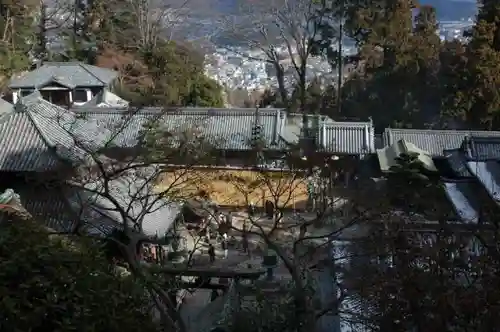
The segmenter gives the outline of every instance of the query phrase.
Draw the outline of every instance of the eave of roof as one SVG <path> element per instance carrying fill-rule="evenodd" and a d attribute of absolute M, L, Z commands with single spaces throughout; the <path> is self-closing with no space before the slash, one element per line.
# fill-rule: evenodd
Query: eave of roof
<path fill-rule="evenodd" d="M 112 70 L 89 65 L 79 62 L 46 62 L 40 67 L 32 71 L 28 72 L 16 77 L 11 78 L 9 85 L 10 89 L 27 88 L 35 89 L 46 81 L 48 77 L 61 77 L 61 84 L 68 86 L 103 87 L 111 83 L 118 75 L 118 73 Z M 76 74 L 79 75 L 85 75 L 92 80 L 81 80 L 80 84 L 76 84 L 72 77 Z M 70 70 L 72 66 L 74 70 Z"/>

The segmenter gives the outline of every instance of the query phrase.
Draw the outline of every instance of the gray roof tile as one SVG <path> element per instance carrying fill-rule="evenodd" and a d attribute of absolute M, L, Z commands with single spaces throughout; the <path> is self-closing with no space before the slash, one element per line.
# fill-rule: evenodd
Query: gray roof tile
<path fill-rule="evenodd" d="M 110 195 L 119 203 L 119 208 L 111 202 L 104 193 L 103 179 L 90 180 L 80 186 L 75 186 L 74 194 L 69 197 L 70 203 L 73 209 L 82 211 L 81 216 L 86 221 L 88 233 L 105 233 L 115 228 L 119 228 L 124 223 L 120 211 L 126 212 L 130 218 L 127 222 L 131 228 L 136 224 L 140 224 L 145 235 L 152 236 L 156 235 L 160 236 L 170 229 L 180 210 L 180 204 L 166 201 L 155 194 L 154 181 L 159 171 L 151 168 L 136 168 L 132 171 L 119 173 L 115 179 L 107 179 Z"/>
<path fill-rule="evenodd" d="M 105 128 L 109 128 L 116 133 L 118 129 L 121 133 L 116 137 L 115 144 L 129 146 L 136 144 L 138 133 L 142 130 L 144 125 L 152 121 L 158 121 L 165 130 L 173 132 L 180 132 L 198 127 L 205 138 L 220 149 L 235 150 L 251 150 L 252 130 L 256 122 L 255 109 L 230 109 L 184 108 L 173 110 L 164 110 L 160 108 L 145 108 L 134 111 L 125 109 L 92 108 L 80 107 L 71 109 L 83 119 L 91 120 Z M 263 109 L 259 111 L 259 119 L 262 130 L 263 139 L 269 149 L 284 149 L 286 145 L 280 138 L 280 131 L 285 117 L 281 110 Z"/>
<path fill-rule="evenodd" d="M 466 158 L 462 149 L 454 149 L 452 150 L 444 150 L 444 156 L 448 165 L 451 169 L 455 176 L 463 178 L 469 178 L 474 176 L 470 172 L 467 167 Z"/>
<path fill-rule="evenodd" d="M 362 123 L 338 122 L 333 124 L 326 123 L 322 126 L 320 136 L 321 140 L 320 142 L 326 152 L 357 155 L 367 154 L 375 152 L 375 144 L 374 129 L 371 122 Z"/>
<path fill-rule="evenodd" d="M 7 116 L 0 123 L 0 170 L 5 171 L 46 171 L 61 166 L 61 161 L 56 155 L 55 150 L 51 149 L 38 130 L 27 113 L 14 113 Z"/>
<path fill-rule="evenodd" d="M 481 208 L 481 204 L 478 197 L 478 191 L 483 190 L 474 180 L 460 180 L 458 181 L 446 180 L 443 183 L 445 192 L 454 209 L 457 216 L 462 222 L 469 223 L 476 223 L 479 221 Z"/>
<path fill-rule="evenodd" d="M 38 185 L 20 185 L 13 189 L 20 197 L 21 203 L 29 213 L 33 216 L 35 220 L 41 222 L 46 226 L 61 232 L 67 232 L 72 230 L 76 224 L 75 214 L 71 210 L 66 200 L 64 192 L 61 188 L 57 187 L 47 188 L 49 187 Z"/>
<path fill-rule="evenodd" d="M 9 114 L 14 111 L 14 105 L 7 101 L 2 98 L 0 98 L 0 117 L 2 117 L 4 115 Z"/>
<path fill-rule="evenodd" d="M 473 136 L 471 137 L 467 137 L 464 141 L 462 147 L 465 153 L 466 158 L 470 160 L 479 161 L 500 160 L 500 137 L 481 137 Z"/>
<path fill-rule="evenodd" d="M 117 72 L 112 70 L 89 65 L 78 62 L 47 62 L 40 67 L 34 70 L 17 77 L 13 77 L 9 84 L 9 88 L 31 88 L 35 89 L 43 86 L 49 83 L 54 82 L 65 86 L 69 88 L 80 87 L 100 87 L 109 85 L 117 76 Z"/>
<path fill-rule="evenodd" d="M 443 157 L 443 150 L 455 149 L 460 148 L 465 137 L 475 136 L 494 137 L 500 137 L 500 131 L 464 131 L 442 130 L 431 130 L 409 129 L 397 129 L 387 128 L 383 134 L 384 144 L 387 146 L 391 145 L 400 140 L 403 139 L 414 144 L 419 147 L 419 148 L 428 152 L 433 156 L 437 157 L 438 156 Z"/>
<path fill-rule="evenodd" d="M 473 174 L 486 190 L 492 199 L 498 204 L 500 204 L 500 165 L 498 161 L 492 160 L 487 161 L 467 161 L 467 166 L 470 172 Z"/>
<path fill-rule="evenodd" d="M 53 148 L 54 150 L 61 158 L 74 163 L 80 163 L 84 162 L 89 158 L 89 154 L 96 152 L 102 146 L 103 142 L 97 134 L 98 133 L 106 132 L 100 124 L 90 119 L 79 119 L 73 112 L 69 112 L 65 109 L 50 103 L 41 97 L 40 93 L 36 92 L 22 99 L 21 111 L 29 117 L 40 135 L 49 147 Z"/>
<path fill-rule="evenodd" d="M 344 154 L 365 154 L 375 152 L 375 139 L 373 126 L 371 122 L 337 122 L 326 116 L 311 114 L 306 115 L 309 128 L 312 129 L 316 126 L 318 127 L 317 140 L 317 145 L 326 152 Z M 302 134 L 303 120 L 303 114 L 291 113 L 287 118 L 285 127 L 282 132 L 283 139 L 292 144 L 297 144 Z"/>
<path fill-rule="evenodd" d="M 97 140 L 100 136 L 95 133 L 107 132 L 99 126 L 99 124 L 91 121 L 80 119 L 74 114 L 43 99 L 38 92 L 36 92 L 24 98 L 16 106 L 15 110 L 0 119 L 0 139 L 2 143 L 0 147 L 0 170 L 7 171 L 45 171 L 63 166 L 65 162 L 79 163 L 87 161 L 90 153 L 94 152 L 102 146 L 102 141 Z"/>

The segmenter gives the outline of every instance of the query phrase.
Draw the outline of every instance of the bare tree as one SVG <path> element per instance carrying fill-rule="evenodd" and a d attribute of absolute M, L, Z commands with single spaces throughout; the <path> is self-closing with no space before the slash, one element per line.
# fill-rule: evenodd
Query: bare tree
<path fill-rule="evenodd" d="M 240 211 L 232 213 L 231 223 L 220 223 L 221 232 L 228 232 L 238 248 L 249 246 L 249 255 L 269 259 L 276 257 L 278 265 L 274 273 L 278 276 L 272 282 L 260 281 L 250 286 L 242 286 L 242 308 L 237 316 L 241 324 L 232 327 L 258 332 L 264 325 L 278 328 L 279 322 L 288 322 L 282 329 L 311 330 L 323 317 L 338 315 L 340 305 L 348 295 L 342 292 L 337 293 L 336 289 L 342 289 L 346 286 L 329 287 L 324 285 L 335 284 L 334 269 L 336 261 L 344 258 L 330 255 L 332 241 L 340 239 L 346 231 L 364 222 L 366 212 L 357 210 L 354 203 L 348 203 L 348 199 L 335 190 L 323 196 L 325 200 L 317 203 L 318 212 L 305 212 L 306 203 L 311 197 L 308 188 L 312 178 L 307 170 L 313 162 L 315 170 L 319 167 L 314 161 L 306 162 L 295 156 L 289 155 L 295 166 L 275 165 L 273 169 L 251 162 L 247 170 L 223 170 L 213 173 L 213 179 L 207 175 L 203 176 L 210 179 L 211 187 L 206 189 L 212 200 L 222 205 L 232 205 Z M 259 320 L 264 317 L 263 310 L 269 314 L 273 311 L 276 308 L 275 315 L 287 315 L 278 319 L 272 313 L 266 323 L 253 321 L 257 316 Z M 275 307 L 279 304 L 288 309 L 281 312 Z M 243 254 L 241 258 L 243 266 L 248 259 Z M 263 295 L 269 302 L 259 300 Z M 248 207 L 248 211 L 241 211 L 241 207 Z M 317 177 L 320 182 L 326 179 Z M 220 189 L 216 182 L 221 181 Z M 266 207 L 272 210 L 265 213 Z M 323 186 L 321 190 L 329 190 Z"/>
<path fill-rule="evenodd" d="M 212 156 L 210 146 L 201 137 L 195 123 L 185 123 L 169 126 L 163 109 L 129 109 L 116 116 L 75 110 L 76 113 L 49 104 L 40 97 L 39 102 L 48 104 L 46 108 L 38 109 L 27 102 L 32 116 L 49 126 L 57 135 L 56 153 L 71 165 L 71 170 L 62 180 L 65 194 L 75 218 L 73 222 L 64 224 L 56 231 L 71 236 L 107 236 L 120 250 L 121 257 L 134 277 L 142 281 L 155 304 L 163 326 L 185 332 L 186 326 L 179 314 L 177 305 L 170 295 L 179 285 L 170 283 L 166 286 L 164 278 L 151 278 L 151 274 L 141 255 L 141 244 L 167 245 L 175 237 L 189 243 L 185 249 L 185 265 L 191 265 L 190 260 L 200 248 L 201 244 L 199 235 L 185 230 L 182 220 L 177 217 L 184 202 L 199 194 L 185 189 L 201 181 L 196 172 L 191 173 L 192 167 L 199 164 L 210 164 Z M 165 170 L 164 165 L 182 165 L 174 172 L 170 172 L 168 180 L 160 182 Z M 108 237 L 116 230 L 126 237 Z"/>
<path fill-rule="evenodd" d="M 130 0 L 126 0 L 126 6 L 132 9 L 133 20 L 139 30 L 139 40 L 137 41 L 140 48 L 144 49 L 148 49 L 156 47 L 158 40 L 162 39 L 171 40 L 178 26 L 182 21 L 182 17 L 187 15 L 186 6 L 190 0 L 174 1 L 164 1 L 148 0 L 144 1 Z"/>
<path fill-rule="evenodd" d="M 281 100 L 287 107 L 290 103 L 290 88 L 296 86 L 299 92 L 299 102 L 300 108 L 303 112 L 306 101 L 306 95 L 308 62 L 312 54 L 315 40 L 319 38 L 321 33 L 319 27 L 322 22 L 329 19 L 329 2 L 323 1 L 300 0 L 296 1 L 288 0 L 275 0 L 263 2 L 253 2 L 242 5 L 242 16 L 235 16 L 223 20 L 223 24 L 227 27 L 222 33 L 229 39 L 236 41 L 251 51 L 244 52 L 232 47 L 230 49 L 252 60 L 261 61 L 270 65 L 276 74 L 276 82 Z M 289 72 L 293 82 L 287 82 Z M 256 50 L 261 54 L 256 54 Z"/>

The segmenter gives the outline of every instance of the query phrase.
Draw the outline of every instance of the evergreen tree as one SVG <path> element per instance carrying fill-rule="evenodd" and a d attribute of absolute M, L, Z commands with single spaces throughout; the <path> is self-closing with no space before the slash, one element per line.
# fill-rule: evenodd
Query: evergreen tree
<path fill-rule="evenodd" d="M 441 44 L 441 40 L 437 34 L 438 26 L 436 11 L 433 7 L 427 6 L 420 6 L 414 21 L 415 26 L 412 41 L 414 46 L 415 68 L 413 85 L 418 103 L 418 112 L 413 121 L 424 123 L 432 123 L 438 120 L 440 112 L 440 104 L 439 83 L 438 78 Z"/>
<path fill-rule="evenodd" d="M 439 77 L 441 101 L 441 126 L 447 128 L 468 127 L 466 123 L 469 111 L 471 101 L 468 96 L 469 85 L 468 59 L 466 49 L 466 45 L 457 40 L 444 42 L 440 54 L 440 64 Z"/>
<path fill-rule="evenodd" d="M 413 32 L 412 3 L 407 0 L 379 0 L 370 2 L 358 0 L 347 6 L 348 14 L 346 18 L 346 33 L 356 41 L 359 49 L 358 62 L 362 68 L 363 75 L 357 75 L 354 80 L 359 81 L 354 84 L 346 83 L 349 88 L 349 92 L 344 94 L 342 110 L 345 116 L 366 119 L 371 116 L 379 129 L 389 126 L 406 126 L 414 124 L 416 110 L 418 110 L 418 97 L 414 92 L 413 79 L 416 72 L 414 55 Z M 360 88 L 355 93 L 354 87 Z"/>
<path fill-rule="evenodd" d="M 471 33 L 471 38 L 467 48 L 468 52 L 468 72 L 464 73 L 464 78 L 468 80 L 467 84 L 468 88 L 467 95 L 470 101 L 469 107 L 467 111 L 467 121 L 470 126 L 487 129 L 498 129 L 500 124 L 500 50 L 500 3 L 492 0 L 481 0 L 480 7 L 476 22 Z M 457 93 L 463 93 L 462 90 Z"/>

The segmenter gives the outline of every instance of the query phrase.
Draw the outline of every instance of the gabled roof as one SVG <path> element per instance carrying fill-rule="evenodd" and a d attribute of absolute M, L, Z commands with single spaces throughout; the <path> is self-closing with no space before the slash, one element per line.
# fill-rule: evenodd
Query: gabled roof
<path fill-rule="evenodd" d="M 410 129 L 399 129 L 388 128 L 384 131 L 383 138 L 385 147 L 393 144 L 399 140 L 403 139 L 414 144 L 420 148 L 428 152 L 435 157 L 443 157 L 443 150 L 455 149 L 460 148 L 465 137 L 472 136 L 495 137 L 500 137 L 500 131 L 465 131 L 443 130 L 432 130 Z"/>
<path fill-rule="evenodd" d="M 25 113 L 14 113 L 1 120 L 0 127 L 0 170 L 5 171 L 18 171 L 37 172 L 51 170 L 61 166 L 61 159 L 57 156 L 55 152 L 40 133 L 29 115 Z"/>
<path fill-rule="evenodd" d="M 17 171 L 36 172 L 52 170 L 68 163 L 79 163 L 87 161 L 89 153 L 97 150 L 103 144 L 94 133 L 106 132 L 99 124 L 85 119 L 79 119 L 74 113 L 70 112 L 43 99 L 40 93 L 36 92 L 26 97 L 22 98 L 13 111 L 0 119 L 0 171 Z"/>
<path fill-rule="evenodd" d="M 109 85 L 118 75 L 115 71 L 86 64 L 79 62 L 47 62 L 40 67 L 34 70 L 12 78 L 9 84 L 9 88 L 25 88 L 36 89 L 45 85 L 52 81 L 69 88 L 80 87 L 101 87 Z"/>

